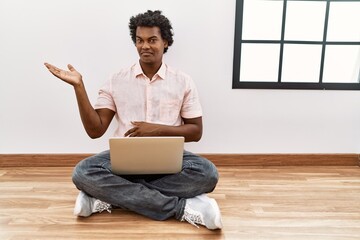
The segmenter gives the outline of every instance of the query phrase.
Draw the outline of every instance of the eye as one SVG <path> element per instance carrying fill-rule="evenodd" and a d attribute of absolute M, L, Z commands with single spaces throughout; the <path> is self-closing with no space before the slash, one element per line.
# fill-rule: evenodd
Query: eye
<path fill-rule="evenodd" d="M 136 38 L 136 44 L 140 44 L 144 41 L 143 40 L 138 38 L 137 40 Z"/>
<path fill-rule="evenodd" d="M 151 39 L 150 38 L 149 43 L 153 43 L 151 44 L 156 43 L 157 39 L 153 38 L 155 39 Z"/>

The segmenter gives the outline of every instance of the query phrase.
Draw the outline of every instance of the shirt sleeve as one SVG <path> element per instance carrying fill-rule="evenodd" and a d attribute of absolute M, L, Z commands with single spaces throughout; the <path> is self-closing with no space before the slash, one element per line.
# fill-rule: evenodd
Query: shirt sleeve
<path fill-rule="evenodd" d="M 194 118 L 201 117 L 202 115 L 202 108 L 200 102 L 199 95 L 195 84 L 191 78 L 189 78 L 188 81 L 187 88 L 184 99 L 183 105 L 181 111 L 181 116 L 184 118 Z"/>
<path fill-rule="evenodd" d="M 94 106 L 95 109 L 107 108 L 115 112 L 116 112 L 116 106 L 113 98 L 112 89 L 112 78 L 106 82 L 100 89 L 98 93 L 98 96 L 96 104 Z"/>

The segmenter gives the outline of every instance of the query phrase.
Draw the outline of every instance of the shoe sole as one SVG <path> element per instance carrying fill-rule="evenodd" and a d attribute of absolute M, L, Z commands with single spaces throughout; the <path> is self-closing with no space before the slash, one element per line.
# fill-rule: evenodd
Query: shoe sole
<path fill-rule="evenodd" d="M 75 216 L 86 217 L 90 216 L 92 214 L 88 215 L 85 215 L 81 213 L 82 209 L 82 202 L 84 201 L 85 197 L 86 197 L 84 192 L 81 191 L 77 197 L 74 209 L 74 214 Z"/>
<path fill-rule="evenodd" d="M 210 203 L 213 208 L 214 208 L 216 213 L 215 224 L 218 229 L 221 229 L 223 227 L 221 217 L 221 213 L 217 203 L 215 199 L 210 199 Z"/>
<path fill-rule="evenodd" d="M 210 202 L 210 204 L 215 211 L 216 212 L 215 223 L 216 228 L 212 228 L 215 229 L 221 229 L 223 226 L 221 218 L 221 213 L 218 205 L 215 199 L 211 198 L 210 198 L 205 194 L 203 194 L 197 197 L 200 199 L 206 202 Z"/>

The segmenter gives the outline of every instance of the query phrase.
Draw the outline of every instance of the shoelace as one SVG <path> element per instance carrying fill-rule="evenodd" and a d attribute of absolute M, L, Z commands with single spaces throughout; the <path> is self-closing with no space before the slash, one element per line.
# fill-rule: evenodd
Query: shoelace
<path fill-rule="evenodd" d="M 97 200 L 97 202 L 95 204 L 95 211 L 99 212 L 100 213 L 105 210 L 110 213 L 111 213 L 111 205 L 107 203 L 103 202 L 99 200 Z"/>
<path fill-rule="evenodd" d="M 181 221 L 185 221 L 185 220 L 192 225 L 198 228 L 200 227 L 196 224 L 200 224 L 205 225 L 201 215 L 200 213 L 191 209 L 186 206 L 184 210 L 184 214 L 182 218 L 181 217 Z"/>

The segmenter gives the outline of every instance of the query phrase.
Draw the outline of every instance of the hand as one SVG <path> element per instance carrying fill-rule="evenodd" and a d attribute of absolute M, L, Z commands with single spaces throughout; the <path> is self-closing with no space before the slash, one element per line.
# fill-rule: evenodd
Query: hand
<path fill-rule="evenodd" d="M 135 121 L 131 122 L 134 127 L 128 130 L 124 135 L 126 137 L 134 137 L 153 136 L 158 136 L 160 135 L 160 131 L 161 125 L 157 124 L 150 123 L 144 122 L 140 122 Z"/>
<path fill-rule="evenodd" d="M 76 70 L 72 65 L 68 64 L 67 66 L 70 71 L 63 70 L 56 67 L 48 63 L 44 63 L 44 64 L 53 75 L 62 80 L 74 86 L 79 85 L 82 83 L 82 78 L 81 74 L 77 71 Z"/>

